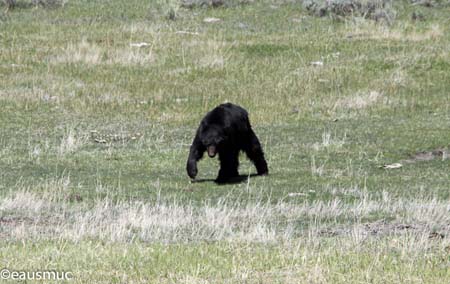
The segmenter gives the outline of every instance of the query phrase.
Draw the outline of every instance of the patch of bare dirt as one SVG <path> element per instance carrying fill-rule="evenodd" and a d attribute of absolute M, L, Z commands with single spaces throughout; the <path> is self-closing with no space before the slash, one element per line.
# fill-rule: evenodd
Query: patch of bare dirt
<path fill-rule="evenodd" d="M 9 226 L 21 224 L 28 224 L 33 223 L 33 220 L 31 218 L 25 217 L 21 217 L 3 216 L 5 217 L 0 217 L 0 225 L 5 226 Z"/>
<path fill-rule="evenodd" d="M 415 163 L 419 162 L 430 161 L 436 159 L 442 160 L 446 160 L 450 158 L 450 151 L 447 149 L 441 148 L 436 150 L 428 151 L 424 151 L 416 153 L 415 154 L 410 156 L 410 158 L 402 161 L 405 163 Z"/>
<path fill-rule="evenodd" d="M 324 228 L 318 232 L 319 236 L 330 237 L 351 235 L 357 232 L 364 236 L 383 236 L 392 235 L 415 234 L 427 235 L 428 233 L 430 239 L 442 239 L 450 237 L 450 224 L 446 224 L 438 228 L 434 225 L 423 223 L 408 224 L 404 223 L 390 223 L 383 220 L 373 222 L 365 223 L 354 226 L 343 226 L 331 228 Z"/>

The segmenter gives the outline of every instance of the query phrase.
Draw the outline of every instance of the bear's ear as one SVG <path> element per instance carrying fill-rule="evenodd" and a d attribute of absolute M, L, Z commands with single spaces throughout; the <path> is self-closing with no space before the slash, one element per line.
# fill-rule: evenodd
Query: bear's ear
<path fill-rule="evenodd" d="M 202 121 L 199 126 L 198 129 L 199 132 L 203 132 L 205 131 L 207 127 L 207 123 L 206 123 L 203 121 Z"/>

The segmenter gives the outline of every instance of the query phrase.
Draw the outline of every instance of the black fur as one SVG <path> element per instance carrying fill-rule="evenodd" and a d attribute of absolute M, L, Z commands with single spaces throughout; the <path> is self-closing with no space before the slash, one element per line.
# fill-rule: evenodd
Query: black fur
<path fill-rule="evenodd" d="M 254 164 L 257 170 L 258 175 L 268 175 L 268 168 L 261 145 L 250 124 L 247 111 L 241 107 L 230 103 L 218 105 L 203 118 L 197 131 L 191 147 L 187 163 L 187 173 L 193 180 L 197 174 L 197 162 L 202 158 L 205 151 L 207 151 L 209 156 L 213 157 L 218 153 L 220 161 L 220 169 L 215 182 L 221 183 L 226 182 L 235 177 L 238 177 L 239 153 L 242 149 Z"/>

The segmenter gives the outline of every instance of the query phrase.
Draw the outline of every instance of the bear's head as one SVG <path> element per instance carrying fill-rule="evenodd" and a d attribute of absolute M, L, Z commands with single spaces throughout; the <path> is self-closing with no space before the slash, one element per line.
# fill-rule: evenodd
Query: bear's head
<path fill-rule="evenodd" d="M 215 125 L 209 125 L 202 130 L 201 140 L 203 145 L 206 147 L 207 151 L 209 157 L 214 158 L 217 153 L 226 138 L 222 127 Z"/>

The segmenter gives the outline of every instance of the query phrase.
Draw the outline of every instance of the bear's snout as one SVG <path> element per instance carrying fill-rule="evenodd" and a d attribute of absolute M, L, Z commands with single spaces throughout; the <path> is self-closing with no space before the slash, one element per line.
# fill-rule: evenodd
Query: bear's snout
<path fill-rule="evenodd" d="M 207 147 L 208 156 L 212 158 L 214 158 L 217 152 L 216 151 L 216 146 L 212 145 L 211 145 Z"/>

